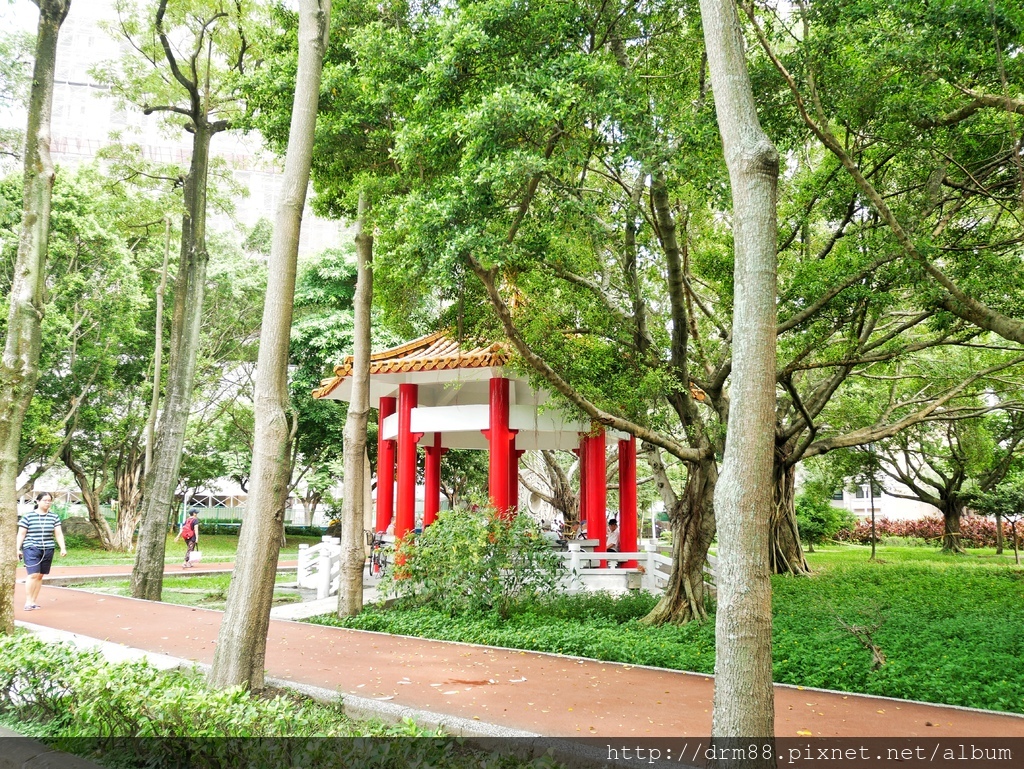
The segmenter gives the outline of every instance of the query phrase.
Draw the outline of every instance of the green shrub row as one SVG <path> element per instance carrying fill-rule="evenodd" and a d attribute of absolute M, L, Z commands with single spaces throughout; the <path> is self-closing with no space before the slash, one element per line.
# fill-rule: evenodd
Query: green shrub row
<path fill-rule="evenodd" d="M 917 519 L 903 520 L 893 520 L 883 517 L 875 520 L 875 531 L 876 541 L 891 538 L 913 539 L 935 545 L 941 544 L 945 528 L 943 518 L 935 516 L 930 516 Z M 972 548 L 996 547 L 996 520 L 986 517 L 966 514 L 961 518 L 959 540 L 963 547 Z M 836 533 L 835 538 L 840 541 L 869 544 L 871 540 L 871 520 L 858 520 L 855 526 L 843 528 Z M 1012 548 L 1013 537 L 1011 524 L 1003 520 L 1002 525 L 1006 548 Z M 1022 533 L 1018 525 L 1018 536 Z"/>
<path fill-rule="evenodd" d="M 82 651 L 68 645 L 44 642 L 29 634 L 0 637 L 0 721 L 57 748 L 96 760 L 107 766 L 187 766 L 199 769 L 236 769 L 241 766 L 333 767 L 370 766 L 386 769 L 425 766 L 448 769 L 470 765 L 484 769 L 510 769 L 522 766 L 551 767 L 555 764 L 543 759 L 528 764 L 512 757 L 469 751 L 452 738 L 423 730 L 409 719 L 394 727 L 371 721 L 354 721 L 345 716 L 339 705 L 327 705 L 287 694 L 259 696 L 239 687 L 221 690 L 206 688 L 202 675 L 180 671 L 160 672 L 146 662 L 106 663 L 98 651 Z"/>
<path fill-rule="evenodd" d="M 774 578 L 773 676 L 777 682 L 979 708 L 1024 713 L 1024 619 L 1024 572 L 1006 566 L 980 567 L 906 563 L 843 565 L 804 579 Z M 651 627 L 638 622 L 654 603 L 652 596 L 613 597 L 582 595 L 550 598 L 518 604 L 505 620 L 493 613 L 454 617 L 431 606 L 372 608 L 355 618 L 317 617 L 320 623 L 400 634 L 567 654 L 602 660 L 711 673 L 714 668 L 714 623 Z M 886 661 L 876 668 L 870 645 L 877 646 Z M 867 637 L 850 631 L 850 627 L 866 631 Z"/>

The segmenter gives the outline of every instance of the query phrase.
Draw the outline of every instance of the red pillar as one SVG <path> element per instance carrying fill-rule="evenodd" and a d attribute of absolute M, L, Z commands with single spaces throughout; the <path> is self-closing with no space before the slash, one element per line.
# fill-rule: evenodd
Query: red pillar
<path fill-rule="evenodd" d="M 441 433 L 435 432 L 433 445 L 425 447 L 425 486 L 424 519 L 423 523 L 424 529 L 436 520 L 440 506 L 440 464 L 441 458 L 448 450 L 441 447 Z"/>
<path fill-rule="evenodd" d="M 418 385 L 405 383 L 399 385 L 398 411 L 397 470 L 397 490 L 395 536 L 401 538 L 415 527 L 415 500 L 417 457 L 417 442 L 420 436 L 411 432 L 411 410 L 417 406 L 418 392 Z"/>
<path fill-rule="evenodd" d="M 627 440 L 618 440 L 619 464 L 619 514 L 620 552 L 638 552 L 636 460 L 636 439 L 634 435 Z M 637 563 L 634 559 L 623 564 L 627 567 L 636 567 Z"/>
<path fill-rule="evenodd" d="M 384 420 L 396 411 L 396 398 L 386 396 L 380 398 L 378 424 L 378 454 L 376 526 L 377 532 L 385 532 L 390 524 L 394 514 L 395 447 L 395 441 L 384 439 Z"/>
<path fill-rule="evenodd" d="M 509 429 L 509 380 L 502 378 L 491 378 L 489 386 L 489 429 L 482 431 L 489 443 L 489 493 L 490 503 L 501 516 L 510 517 L 509 479 L 511 442 L 514 435 Z"/>
<path fill-rule="evenodd" d="M 599 429 L 596 435 L 588 436 L 584 442 L 584 451 L 586 455 L 585 476 L 587 509 L 588 539 L 598 539 L 597 551 L 604 551 L 606 547 L 606 509 L 607 505 L 606 462 L 604 429 Z"/>

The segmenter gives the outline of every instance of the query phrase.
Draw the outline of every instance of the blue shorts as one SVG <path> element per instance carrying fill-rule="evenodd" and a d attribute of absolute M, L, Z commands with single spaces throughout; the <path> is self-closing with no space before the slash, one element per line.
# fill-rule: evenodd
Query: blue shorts
<path fill-rule="evenodd" d="M 23 546 L 23 555 L 27 573 L 32 574 L 39 573 L 45 575 L 49 573 L 54 555 L 54 548 L 44 549 L 33 546 Z"/>

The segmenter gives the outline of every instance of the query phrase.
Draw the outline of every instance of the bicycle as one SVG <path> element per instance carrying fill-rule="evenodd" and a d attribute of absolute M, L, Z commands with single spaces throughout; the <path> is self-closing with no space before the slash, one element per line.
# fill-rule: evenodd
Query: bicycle
<path fill-rule="evenodd" d="M 387 567 L 388 563 L 386 545 L 383 534 L 378 532 L 365 531 L 367 544 L 370 548 L 369 574 L 373 577 L 377 577 L 381 576 Z"/>

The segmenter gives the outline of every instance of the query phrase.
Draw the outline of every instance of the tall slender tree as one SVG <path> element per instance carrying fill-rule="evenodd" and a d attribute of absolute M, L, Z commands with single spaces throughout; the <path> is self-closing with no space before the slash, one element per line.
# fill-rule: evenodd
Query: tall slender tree
<path fill-rule="evenodd" d="M 221 687 L 244 685 L 256 690 L 263 688 L 267 633 L 291 466 L 289 459 L 292 436 L 288 416 L 288 356 L 294 300 L 299 239 L 309 180 L 323 61 L 330 28 L 330 0 L 301 0 L 299 10 L 299 57 L 284 174 L 282 199 L 278 209 L 268 267 L 269 274 L 257 368 L 255 395 L 256 432 L 246 518 L 241 531 L 237 557 L 210 677 L 211 684 Z"/>
<path fill-rule="evenodd" d="M 362 610 L 363 584 L 362 579 L 365 556 L 363 534 L 369 478 L 367 471 L 367 429 L 370 407 L 369 384 L 369 370 L 371 351 L 372 263 L 373 240 L 369 214 L 368 192 L 363 191 L 359 198 L 355 236 L 358 274 L 354 305 L 352 398 L 347 412 L 344 436 L 344 475 L 345 491 L 342 516 L 342 556 L 338 603 L 338 616 L 353 616 Z"/>
<path fill-rule="evenodd" d="M 23 214 L 19 244 L 9 298 L 7 333 L 0 369 L 0 590 L 4 591 L 0 605 L 0 633 L 14 632 L 13 596 L 16 566 L 17 479 L 22 426 L 39 377 L 38 364 L 41 347 L 41 333 L 52 189 L 56 172 L 50 154 L 52 98 L 59 31 L 70 7 L 71 0 L 36 0 L 39 12 L 35 57 L 24 149 Z"/>
<path fill-rule="evenodd" d="M 769 526 L 773 504 L 774 426 L 776 362 L 776 198 L 779 163 L 778 152 L 760 126 L 746 63 L 742 32 L 733 0 L 701 0 L 701 13 L 717 117 L 730 177 L 733 205 L 733 233 L 735 254 L 732 388 L 723 470 L 714 495 L 719 537 L 718 608 L 716 616 L 716 672 L 712 737 L 773 737 L 775 733 L 771 643 L 772 622 L 769 559 Z M 765 757 L 744 766 L 774 766 L 774 758 Z"/>
<path fill-rule="evenodd" d="M 141 107 L 145 115 L 162 114 L 192 135 L 192 151 L 189 169 L 183 179 L 184 201 L 179 262 L 175 280 L 166 393 L 151 465 L 143 484 L 143 506 L 136 559 L 130 583 L 133 597 L 158 600 L 161 594 L 167 526 L 177 484 L 196 370 L 209 256 L 207 246 L 207 206 L 211 140 L 218 134 L 229 129 L 240 107 L 234 88 L 252 53 L 245 29 L 256 6 L 240 0 L 228 4 L 207 0 L 198 0 L 169 7 L 168 0 L 159 0 L 141 10 L 128 0 L 118 0 L 119 32 L 137 54 L 100 68 L 99 74 L 120 100 Z"/>

